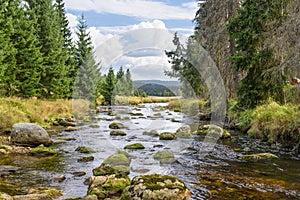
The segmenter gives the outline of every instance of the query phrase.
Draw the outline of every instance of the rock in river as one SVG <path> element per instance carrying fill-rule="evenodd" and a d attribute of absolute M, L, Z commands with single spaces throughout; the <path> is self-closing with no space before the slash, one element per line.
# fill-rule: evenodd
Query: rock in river
<path fill-rule="evenodd" d="M 168 132 L 164 132 L 160 134 L 159 137 L 160 140 L 171 140 L 175 139 L 175 134 L 173 133 Z"/>
<path fill-rule="evenodd" d="M 109 128 L 114 129 L 121 129 L 126 128 L 122 123 L 116 122 L 114 122 L 110 124 L 109 127 Z"/>
<path fill-rule="evenodd" d="M 45 129 L 44 129 L 40 126 L 36 124 L 30 123 L 16 123 L 18 124 L 14 124 L 12 129 L 11 138 L 12 143 L 18 144 L 20 145 L 37 146 L 41 144 L 43 144 L 47 146 L 52 144 L 53 142 L 48 134 Z"/>
<path fill-rule="evenodd" d="M 183 200 L 187 199 L 191 197 L 191 193 L 182 181 L 174 177 L 165 175 L 151 174 L 153 175 L 138 176 L 133 178 L 129 187 L 126 187 L 122 194 L 121 199 L 122 200 L 134 199 L 135 200 Z"/>
<path fill-rule="evenodd" d="M 176 134 L 175 132 L 177 138 L 190 138 L 191 136 L 191 129 L 189 125 L 185 125 L 183 126 L 178 129 L 177 128 Z"/>

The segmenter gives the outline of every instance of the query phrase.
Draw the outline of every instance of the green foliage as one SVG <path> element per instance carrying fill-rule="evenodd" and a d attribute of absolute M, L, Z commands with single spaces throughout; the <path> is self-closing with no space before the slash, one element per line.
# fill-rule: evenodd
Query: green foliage
<path fill-rule="evenodd" d="M 168 58 L 170 59 L 169 62 L 172 66 L 171 67 L 171 71 L 165 71 L 165 74 L 171 77 L 174 77 L 179 79 L 182 85 L 181 86 L 181 90 L 183 97 L 189 98 L 194 96 L 195 95 L 202 95 L 204 91 L 204 85 L 198 70 L 190 62 L 190 49 L 192 49 L 191 44 L 193 40 L 191 37 L 189 41 L 186 48 L 181 44 L 179 38 L 176 32 L 173 40 L 173 44 L 177 47 L 174 51 L 167 51 L 165 52 Z"/>
<path fill-rule="evenodd" d="M 272 101 L 267 104 L 262 105 L 256 108 L 253 113 L 252 118 L 251 127 L 248 131 L 249 135 L 257 137 L 267 141 L 271 143 L 275 143 L 277 142 L 291 148 L 298 144 L 300 141 L 300 134 L 299 130 L 300 124 L 300 112 L 298 106 L 284 105 L 280 105 L 277 103 Z"/>
<path fill-rule="evenodd" d="M 87 23 L 83 14 L 79 21 L 78 30 L 77 35 L 79 39 L 78 39 L 76 47 L 76 58 L 77 64 L 76 69 L 76 77 L 73 90 L 73 98 L 87 99 L 93 102 L 97 101 L 96 100 L 97 94 L 97 85 L 100 77 L 100 73 L 98 67 L 98 65 L 95 60 L 93 56 L 93 48 L 90 35 L 87 31 Z"/>
<path fill-rule="evenodd" d="M 246 75 L 241 82 L 241 85 L 238 91 L 239 102 L 238 105 L 243 108 L 252 108 L 265 102 L 270 97 L 280 100 L 282 100 L 284 77 L 281 72 L 275 77 L 269 72 L 274 70 L 277 67 L 276 60 L 273 55 L 273 50 L 263 45 L 267 36 L 266 32 L 273 27 L 269 25 L 273 20 L 281 18 L 281 9 L 285 2 L 284 0 L 275 1 L 271 0 L 252 0 L 250 1 L 246 1 L 242 4 L 242 8 L 238 13 L 237 17 L 232 19 L 227 28 L 232 37 L 235 38 L 236 45 L 234 54 L 232 57 L 234 64 L 234 70 L 245 72 Z"/>
<path fill-rule="evenodd" d="M 110 67 L 110 68 L 107 75 L 105 79 L 105 81 L 103 85 L 101 90 L 101 94 L 103 95 L 105 100 L 108 104 L 112 104 L 113 100 L 113 92 L 115 88 L 116 80 L 114 72 L 112 67 Z"/>

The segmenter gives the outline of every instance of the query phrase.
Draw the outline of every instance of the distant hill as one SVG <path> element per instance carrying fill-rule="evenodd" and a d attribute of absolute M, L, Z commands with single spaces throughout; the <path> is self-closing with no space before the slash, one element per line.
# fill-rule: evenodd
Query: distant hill
<path fill-rule="evenodd" d="M 165 94 L 162 92 L 170 92 L 170 94 L 179 95 L 180 83 L 179 81 L 170 81 L 152 80 L 137 80 L 133 82 L 134 84 L 135 89 L 141 89 L 145 91 L 149 96 L 161 96 L 157 94 Z"/>
<path fill-rule="evenodd" d="M 157 84 L 153 84 L 149 83 L 151 84 L 146 84 L 141 86 L 141 87 L 138 88 L 138 90 L 143 90 L 141 91 L 147 92 L 145 93 L 149 96 L 168 96 L 168 97 L 172 96 L 176 96 L 177 95 L 173 92 L 167 87 L 162 85 Z"/>

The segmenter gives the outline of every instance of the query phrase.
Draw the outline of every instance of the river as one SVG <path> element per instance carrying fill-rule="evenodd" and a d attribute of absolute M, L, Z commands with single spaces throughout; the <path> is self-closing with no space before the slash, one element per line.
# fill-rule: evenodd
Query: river
<path fill-rule="evenodd" d="M 147 104 L 140 106 L 128 106 L 114 107 L 111 113 L 101 112 L 94 116 L 96 120 L 92 123 L 77 127 L 77 131 L 69 132 L 49 131 L 53 139 L 57 142 L 56 149 L 61 152 L 60 156 L 48 157 L 37 157 L 17 155 L 0 155 L 0 165 L 8 165 L 18 167 L 13 173 L 0 173 L 0 191 L 12 194 L 25 194 L 29 188 L 48 187 L 56 187 L 65 193 L 60 199 L 86 195 L 88 186 L 84 184 L 85 179 L 92 175 L 92 169 L 98 167 L 104 159 L 118 150 L 122 150 L 125 145 L 140 142 L 146 147 L 142 150 L 126 150 L 131 156 L 130 174 L 131 178 L 137 175 L 157 173 L 173 175 L 183 180 L 192 191 L 192 199 L 300 199 L 300 158 L 287 152 L 281 151 L 275 148 L 271 148 L 258 141 L 237 132 L 232 132 L 232 139 L 218 141 L 213 150 L 205 155 L 200 150 L 206 145 L 201 136 L 195 136 L 191 138 L 163 141 L 156 137 L 143 135 L 144 131 L 156 130 L 160 132 L 170 131 L 174 132 L 184 124 L 193 122 L 182 113 L 174 112 L 164 108 L 165 104 Z M 253 161 L 240 160 L 241 155 L 261 152 L 270 152 L 278 155 L 279 159 Z M 176 161 L 170 164 L 163 164 L 152 158 L 156 151 L 167 150 L 175 154 Z M 109 124 L 113 121 L 122 122 L 127 128 L 123 130 L 128 134 L 124 137 L 116 136 L 110 136 Z M 88 162 L 78 162 L 84 155 L 74 150 L 79 146 L 88 146 L 96 151 L 90 154 L 95 157 L 94 161 Z M 53 178 L 63 175 L 67 178 L 61 183 L 55 182 Z M 84 176 L 75 176 L 74 172 L 86 172 Z"/>

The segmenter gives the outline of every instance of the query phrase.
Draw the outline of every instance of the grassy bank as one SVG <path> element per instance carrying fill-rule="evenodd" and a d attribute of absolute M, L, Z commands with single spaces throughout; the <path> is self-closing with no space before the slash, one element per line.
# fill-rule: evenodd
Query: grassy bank
<path fill-rule="evenodd" d="M 169 102 L 168 107 L 171 110 L 173 110 L 177 112 L 182 112 L 187 114 L 191 114 L 195 113 L 196 114 L 199 110 L 202 111 L 203 111 L 205 106 L 204 105 L 208 102 L 204 100 L 193 99 L 189 100 L 190 99 L 177 99 Z"/>
<path fill-rule="evenodd" d="M 39 124 L 44 127 L 49 127 L 54 119 L 65 117 L 68 118 L 78 114 L 89 108 L 89 104 L 86 100 L 78 100 L 74 101 L 70 100 L 47 100 L 31 99 L 9 98 L 0 98 L 0 133 L 11 129 L 12 125 L 19 122 L 28 122 L 35 123 Z"/>
<path fill-rule="evenodd" d="M 300 141 L 300 105 L 290 104 L 281 105 L 273 101 L 271 101 L 263 105 L 256 107 L 255 109 L 242 111 L 236 111 L 233 109 L 229 110 L 228 115 L 230 121 L 237 125 L 238 128 L 249 135 L 253 137 L 261 139 L 270 143 L 279 143 L 283 146 L 289 148 L 295 148 L 299 149 Z M 230 106 L 233 108 L 234 103 Z"/>

